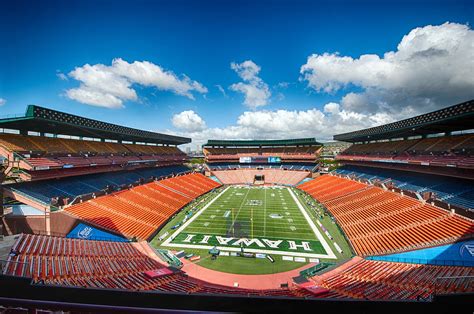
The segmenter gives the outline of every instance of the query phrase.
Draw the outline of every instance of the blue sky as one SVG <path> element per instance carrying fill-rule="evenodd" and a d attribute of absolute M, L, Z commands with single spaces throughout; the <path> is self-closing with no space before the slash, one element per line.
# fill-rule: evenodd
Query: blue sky
<path fill-rule="evenodd" d="M 313 135 L 319 138 L 330 138 L 331 132 L 316 128 L 309 133 L 289 128 L 284 132 L 276 132 L 271 126 L 261 131 L 258 126 L 291 122 L 291 111 L 297 119 L 311 110 L 317 110 L 325 115 L 346 112 L 346 116 L 370 122 L 350 123 L 334 129 L 334 133 L 388 121 L 418 112 L 448 105 L 471 96 L 472 82 L 466 81 L 451 88 L 458 96 L 449 91 L 430 97 L 429 89 L 416 96 L 403 84 L 410 85 L 407 78 L 397 86 L 364 80 L 364 71 L 371 75 L 372 68 L 386 67 L 384 53 L 397 50 L 402 38 L 416 28 L 421 28 L 425 33 L 418 37 L 432 38 L 445 31 L 452 31 L 462 41 L 471 40 L 474 6 L 469 1 L 202 1 L 10 1 L 0 4 L 0 39 L 3 45 L 0 54 L 0 115 L 22 113 L 27 104 L 36 104 L 59 110 L 134 127 L 183 134 L 198 139 L 208 136 L 239 137 L 288 137 Z M 127 81 L 127 88 L 136 94 L 121 99 L 119 108 L 87 104 L 83 97 L 69 95 L 67 90 L 88 88 L 97 91 L 93 78 L 81 88 L 81 77 L 71 72 L 86 65 L 104 65 L 103 71 L 111 71 L 112 60 L 121 58 L 127 65 L 145 61 L 156 66 L 181 82 L 186 82 L 184 75 L 200 86 L 184 92 L 156 83 L 144 84 L 140 78 L 114 73 L 114 78 Z M 358 78 L 340 70 L 329 73 L 343 56 L 356 60 L 367 54 L 377 54 L 382 60 L 360 67 L 352 61 L 346 71 L 362 72 Z M 448 51 L 449 57 L 438 62 L 447 62 L 461 53 L 470 68 L 469 56 L 448 42 L 453 35 L 448 35 L 428 42 L 439 51 Z M 240 83 L 264 92 L 256 102 L 257 106 L 246 104 L 246 93 L 232 85 Z M 243 71 L 253 66 L 252 77 L 247 81 L 230 65 L 233 61 Z M 316 58 L 306 71 L 301 70 L 311 55 L 336 54 L 336 58 Z M 391 70 L 379 70 L 392 82 L 409 72 L 395 73 Z M 409 52 L 423 45 L 423 51 L 433 51 L 432 47 L 409 40 Z M 318 123 L 331 125 L 331 121 L 323 121 L 318 112 L 312 111 L 313 118 L 308 124 Z M 457 72 L 440 74 L 440 80 L 452 81 Z M 345 96 L 352 94 L 365 97 L 356 102 Z M 447 30 L 446 21 L 463 29 Z M 442 27 L 434 30 L 426 29 L 429 25 Z M 412 80 L 423 80 L 423 76 L 417 78 L 410 74 Z M 225 96 L 216 86 L 224 88 Z M 371 103 L 364 107 L 359 102 Z M 417 91 L 427 88 L 420 86 Z"/>

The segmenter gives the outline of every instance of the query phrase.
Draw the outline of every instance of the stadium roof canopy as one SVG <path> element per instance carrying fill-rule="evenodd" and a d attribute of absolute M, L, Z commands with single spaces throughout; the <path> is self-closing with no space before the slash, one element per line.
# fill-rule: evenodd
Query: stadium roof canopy
<path fill-rule="evenodd" d="M 465 102 L 442 109 L 403 120 L 375 127 L 337 135 L 334 135 L 334 140 L 349 142 L 361 142 L 386 139 L 399 138 L 420 135 L 425 135 L 474 129 L 474 100 L 470 100 Z"/>
<path fill-rule="evenodd" d="M 177 145 L 190 143 L 191 139 L 183 137 L 169 135 L 136 129 L 100 121 L 65 113 L 34 105 L 29 105 L 24 116 L 14 116 L 0 119 L 0 128 L 20 130 L 21 131 L 31 131 L 45 133 L 49 133 L 107 139 L 121 141 L 144 142 L 149 143 Z"/>
<path fill-rule="evenodd" d="M 203 146 L 222 146 L 226 147 L 245 146 L 285 146 L 318 145 L 323 145 L 315 140 L 315 138 L 303 138 L 301 139 L 295 139 L 273 140 L 210 140 Z"/>

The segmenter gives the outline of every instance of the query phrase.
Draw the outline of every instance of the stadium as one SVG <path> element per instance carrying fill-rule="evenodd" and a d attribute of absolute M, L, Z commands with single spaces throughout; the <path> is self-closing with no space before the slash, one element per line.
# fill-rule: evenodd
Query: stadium
<path fill-rule="evenodd" d="M 334 136 L 334 140 L 348 143 L 334 158 L 337 167 L 323 172 L 323 156 L 328 156 L 326 145 L 315 138 L 268 140 L 209 140 L 203 145 L 204 165 L 201 172 L 189 167 L 189 157 L 177 147 L 192 141 L 188 138 L 130 128 L 33 105 L 28 106 L 24 115 L 0 119 L 0 153 L 2 160 L 2 236 L 0 245 L 2 305 L 28 309 L 96 312 L 114 309 L 128 312 L 161 309 L 215 311 L 290 311 L 296 307 L 335 310 L 371 310 L 397 311 L 416 308 L 422 312 L 468 301 L 474 291 L 474 159 L 474 101 L 470 100 L 443 109 L 388 124 Z"/>

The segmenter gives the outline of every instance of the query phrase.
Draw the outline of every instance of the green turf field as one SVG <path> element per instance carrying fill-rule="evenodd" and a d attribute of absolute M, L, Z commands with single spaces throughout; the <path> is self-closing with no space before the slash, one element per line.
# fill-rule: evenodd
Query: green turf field
<path fill-rule="evenodd" d="M 243 187 L 233 186 L 225 189 L 187 220 L 176 230 L 172 230 L 161 246 L 192 250 L 207 250 L 215 246 L 230 254 L 244 250 L 244 252 L 271 254 L 310 259 L 314 258 L 333 259 L 337 258 L 304 206 L 300 202 L 298 197 L 288 187 Z"/>

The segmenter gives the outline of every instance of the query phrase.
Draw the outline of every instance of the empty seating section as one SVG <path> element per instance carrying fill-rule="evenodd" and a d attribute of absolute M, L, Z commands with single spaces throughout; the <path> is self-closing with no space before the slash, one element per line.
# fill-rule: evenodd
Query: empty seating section
<path fill-rule="evenodd" d="M 42 280 L 44 283 L 61 284 L 65 282 L 79 280 L 103 283 L 107 287 L 113 288 L 112 283 L 122 276 L 135 275 L 145 271 L 159 269 L 165 267 L 161 263 L 145 254 L 131 243 L 86 240 L 37 235 L 21 234 L 12 248 L 12 252 L 4 270 L 4 274 L 29 277 L 36 281 Z"/>
<path fill-rule="evenodd" d="M 366 185 L 355 181 L 347 180 L 342 179 L 336 176 L 320 176 L 320 177 L 297 186 L 301 189 L 305 191 L 319 201 L 322 202 L 339 197 L 340 196 L 360 190 L 365 189 Z"/>
<path fill-rule="evenodd" d="M 314 169 L 317 165 L 314 163 L 295 163 L 273 164 L 250 164 L 228 163 L 213 163 L 208 164 L 209 170 L 228 170 L 244 168 L 249 168 L 270 169 L 293 170 L 297 171 L 298 170 L 306 170 L 310 171 Z"/>
<path fill-rule="evenodd" d="M 174 214 L 193 199 L 221 185 L 199 174 L 188 174 L 150 183 L 97 198 L 69 207 L 65 211 L 86 221 L 117 233 L 130 237 L 135 237 L 146 240 Z"/>
<path fill-rule="evenodd" d="M 314 161 L 318 155 L 320 150 L 320 146 L 306 146 L 298 147 L 237 147 L 215 148 L 207 147 L 203 149 L 206 159 L 210 162 L 230 160 L 228 161 L 234 160 L 238 161 L 239 157 L 260 156 L 279 156 L 282 160 L 293 161 Z"/>
<path fill-rule="evenodd" d="M 436 166 L 454 166 L 464 168 L 474 168 L 474 134 L 467 134 L 465 135 L 458 135 L 420 139 L 390 141 L 361 144 L 356 144 L 351 146 L 336 157 L 340 160 L 350 160 L 373 161 L 379 160 L 396 162 L 403 161 L 416 164 L 428 164 Z"/>
<path fill-rule="evenodd" d="M 18 191 L 28 196 L 39 199 L 46 203 L 51 203 L 51 198 L 58 197 L 67 197 L 71 200 L 80 195 L 96 192 L 106 188 L 108 186 L 118 187 L 127 184 L 131 184 L 136 182 L 141 179 L 148 179 L 152 177 L 159 177 L 182 173 L 190 170 L 186 167 L 182 166 L 164 167 L 143 169 L 139 169 L 132 171 L 122 171 L 118 172 L 104 173 L 49 180 L 38 182 L 29 182 L 5 186 L 14 191 Z"/>
<path fill-rule="evenodd" d="M 472 276 L 474 276 L 474 268 L 470 267 L 441 266 L 399 263 L 383 262 L 366 260 L 365 259 L 338 273 L 321 280 L 318 285 L 336 292 L 347 297 L 374 300 L 415 300 L 419 297 L 426 298 L 435 292 L 439 294 L 448 293 L 455 293 L 474 292 L 474 288 Z"/>
<path fill-rule="evenodd" d="M 148 245 L 143 243 L 125 243 L 76 239 L 37 235 L 21 234 L 12 248 L 11 253 L 3 271 L 7 275 L 19 276 L 32 278 L 35 283 L 96 288 L 106 288 L 130 290 L 149 290 L 188 293 L 237 294 L 236 295 L 310 297 L 312 294 L 303 289 L 295 288 L 260 290 L 242 289 L 216 285 L 192 278 L 179 271 L 171 271 L 165 276 L 152 278 L 148 277 L 144 272 L 164 269 L 165 265 L 158 261 L 156 256 L 151 256 L 139 247 Z"/>
<path fill-rule="evenodd" d="M 470 209 L 474 208 L 474 182 L 471 180 L 416 173 L 412 172 L 357 166 L 347 165 L 334 171 L 336 173 L 358 179 L 364 178 L 372 182 L 376 180 L 389 184 L 393 184 L 394 186 L 404 190 L 408 190 L 422 194 L 426 192 L 433 192 L 432 198 L 438 199 L 444 202 L 464 207 Z"/>
<path fill-rule="evenodd" d="M 358 254 L 363 256 L 385 254 L 424 247 L 444 244 L 471 237 L 474 232 L 474 223 L 470 220 L 411 198 L 376 187 L 367 185 L 337 176 L 327 175 L 302 184 L 298 187 L 314 197 L 324 205 L 336 219 L 350 241 L 354 249 Z"/>
<path fill-rule="evenodd" d="M 0 148 L 16 153 L 22 157 L 20 167 L 29 171 L 42 170 L 47 170 L 57 168 L 81 167 L 101 165 L 118 165 L 131 162 L 139 163 L 145 161 L 185 161 L 185 154 L 176 147 L 150 145 L 124 144 L 119 143 L 69 139 L 38 136 L 29 136 L 14 134 L 0 133 Z"/>
<path fill-rule="evenodd" d="M 265 169 L 261 170 L 253 169 L 237 169 L 235 170 L 219 170 L 211 172 L 223 183 L 226 184 L 253 184 L 255 179 L 255 175 L 264 175 L 264 184 L 272 184 L 295 185 L 300 182 L 309 175 L 309 172 L 303 171 L 296 171 L 276 169 Z"/>

